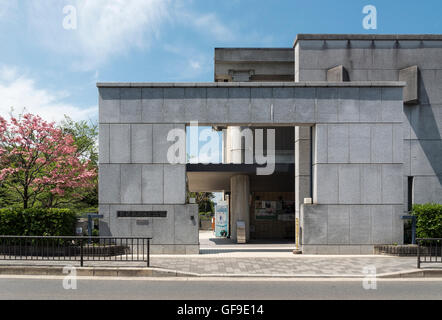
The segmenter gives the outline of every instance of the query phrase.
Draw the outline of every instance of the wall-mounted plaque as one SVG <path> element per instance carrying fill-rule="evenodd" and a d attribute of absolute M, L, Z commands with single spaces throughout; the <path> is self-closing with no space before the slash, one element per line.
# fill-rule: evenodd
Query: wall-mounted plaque
<path fill-rule="evenodd" d="M 155 217 L 159 217 L 163 218 L 167 217 L 167 211 L 117 211 L 117 217 L 120 218 L 142 218 Z"/>

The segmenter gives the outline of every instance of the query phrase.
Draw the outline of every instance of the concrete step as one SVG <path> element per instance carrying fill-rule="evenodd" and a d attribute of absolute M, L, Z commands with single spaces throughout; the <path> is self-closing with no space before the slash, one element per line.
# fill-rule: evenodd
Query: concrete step
<path fill-rule="evenodd" d="M 257 247 L 249 247 L 245 248 L 241 247 L 227 247 L 223 248 L 200 248 L 200 254 L 212 254 L 221 253 L 242 252 L 292 252 L 294 247 L 280 248 Z"/>

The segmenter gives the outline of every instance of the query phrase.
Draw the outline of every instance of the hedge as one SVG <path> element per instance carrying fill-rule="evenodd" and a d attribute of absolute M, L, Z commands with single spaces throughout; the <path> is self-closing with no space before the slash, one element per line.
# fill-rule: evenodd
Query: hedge
<path fill-rule="evenodd" d="M 214 215 L 210 212 L 199 212 L 199 219 L 202 220 L 211 220 L 213 216 Z"/>
<path fill-rule="evenodd" d="M 8 208 L 6 209 L 0 209 L 0 235 L 36 236 L 71 236 L 75 235 L 75 229 L 77 218 L 75 213 L 68 209 L 46 209 L 40 208 L 20 209 Z"/>
<path fill-rule="evenodd" d="M 413 205 L 413 215 L 417 216 L 416 229 L 416 233 L 418 238 L 442 238 L 442 205 L 440 204 L 428 203 L 430 204 L 425 204 Z"/>

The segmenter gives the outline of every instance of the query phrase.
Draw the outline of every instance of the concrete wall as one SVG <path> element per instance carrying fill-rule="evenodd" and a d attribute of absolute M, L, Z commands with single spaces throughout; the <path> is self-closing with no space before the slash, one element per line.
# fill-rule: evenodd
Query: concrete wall
<path fill-rule="evenodd" d="M 198 253 L 198 210 L 196 205 L 185 205 L 186 180 L 185 164 L 169 164 L 167 160 L 167 152 L 172 142 L 167 141 L 167 133 L 173 129 L 185 129 L 184 124 L 155 123 L 156 114 L 153 109 L 156 103 L 154 91 L 149 91 L 150 96 L 143 95 L 149 102 L 147 107 L 142 102 L 142 88 L 128 88 L 124 90 L 105 88 L 101 88 L 100 93 L 99 108 L 100 112 L 99 125 L 99 193 L 100 213 L 104 215 L 100 228 L 102 235 L 148 237 L 153 237 L 152 252 L 167 253 Z M 118 218 L 116 213 L 120 211 L 167 211 L 167 218 Z"/>
<path fill-rule="evenodd" d="M 384 204 L 380 205 L 370 205 L 366 204 L 358 205 L 315 205 L 301 204 L 301 214 L 303 227 L 302 238 L 302 244 L 303 253 L 308 254 L 373 254 L 373 245 L 378 244 L 389 244 L 396 243 L 401 244 L 403 237 L 403 223 L 399 216 L 403 215 L 403 206 L 395 204 L 389 205 Z"/>
<path fill-rule="evenodd" d="M 362 109 L 360 118 L 356 119 L 349 118 L 355 100 L 375 99 L 377 93 L 382 92 L 386 98 L 375 103 L 380 109 L 391 110 L 386 107 L 392 100 L 385 95 L 402 96 L 402 83 L 396 82 L 327 83 L 307 82 L 300 83 L 290 82 L 272 82 L 270 83 L 176 83 L 172 84 L 150 83 L 110 83 L 98 84 L 100 93 L 100 124 L 154 124 L 153 130 L 161 134 L 172 128 L 173 124 L 183 125 L 192 121 L 198 121 L 200 125 L 238 125 L 251 124 L 259 127 L 266 126 L 282 126 L 311 125 L 317 123 L 347 123 L 351 122 L 362 123 L 369 121 L 380 123 L 391 123 L 388 113 L 370 120 L 370 114 L 365 116 L 366 109 Z M 140 108 L 129 117 L 127 107 L 120 108 L 120 95 L 123 97 L 127 95 L 126 91 L 142 92 L 129 102 Z M 156 156 L 157 151 L 153 150 L 153 163 L 162 163 L 165 158 L 165 153 Z M 167 149 L 165 138 L 159 142 L 155 141 L 163 150 Z M 121 129 L 127 137 L 129 128 Z M 120 156 L 129 162 L 127 153 Z M 121 98 L 121 106 L 126 105 L 127 101 Z"/>
<path fill-rule="evenodd" d="M 300 223 L 300 228 L 295 229 L 295 239 L 297 246 L 301 245 L 303 228 L 302 229 L 301 206 L 304 202 L 304 199 L 312 197 L 312 168 L 312 138 L 311 134 L 312 130 L 310 127 L 301 127 L 297 126 L 295 129 L 295 191 L 295 215 Z"/>
<path fill-rule="evenodd" d="M 140 124 L 118 123 L 104 124 L 100 118 L 100 146 L 99 158 L 100 168 L 99 176 L 100 182 L 100 188 L 99 193 L 100 203 L 109 204 L 184 204 L 185 198 L 185 164 L 172 165 L 167 162 L 167 151 L 171 143 L 167 141 L 167 133 L 174 128 L 184 129 L 184 125 L 168 124 Z"/>
<path fill-rule="evenodd" d="M 369 253 L 373 244 L 403 243 L 403 222 L 400 217 L 404 211 L 403 173 L 402 102 L 402 93 L 398 90 L 384 88 L 377 90 L 362 88 L 349 88 L 340 92 L 336 90 L 328 90 L 320 93 L 317 103 L 324 108 L 324 120 L 335 119 L 335 123 L 317 123 L 314 128 L 313 142 L 313 206 L 304 205 L 301 211 L 301 220 L 303 253 Z"/>
<path fill-rule="evenodd" d="M 407 176 L 414 176 L 414 188 L 413 203 L 435 202 L 442 203 L 442 140 L 441 136 L 442 126 L 442 44 L 440 36 L 413 35 L 409 36 L 372 36 L 344 35 L 340 36 L 330 35 L 300 35 L 295 46 L 296 67 L 295 72 L 297 81 L 325 81 L 327 70 L 338 65 L 344 66 L 348 73 L 350 81 L 397 81 L 399 77 L 399 71 L 408 67 L 417 66 L 419 71 L 418 78 L 418 86 L 419 100 L 417 104 L 405 105 L 403 109 L 403 124 L 400 130 L 403 138 L 402 156 L 404 163 L 404 203 L 407 204 Z M 373 108 L 371 116 L 381 117 L 385 110 L 378 104 Z M 368 96 L 374 94 L 373 99 L 380 101 L 383 97 L 381 91 L 364 93 Z M 349 104 L 346 108 L 351 109 Z"/>
<path fill-rule="evenodd" d="M 151 237 L 151 253 L 156 254 L 199 254 L 199 245 L 198 230 L 199 226 L 197 205 L 109 205 L 100 203 L 99 212 L 105 216 L 100 221 L 100 234 L 104 236 L 109 235 L 117 237 Z M 153 211 L 167 211 L 167 217 L 163 218 L 159 217 L 139 218 L 117 218 L 117 211 Z M 192 215 L 195 218 L 191 219 Z"/>
<path fill-rule="evenodd" d="M 315 205 L 303 205 L 301 212 L 302 237 L 304 253 L 370 253 L 372 248 L 368 245 L 376 244 L 403 243 L 403 221 L 400 216 L 404 214 L 404 206 L 402 148 L 403 140 L 400 134 L 401 123 L 379 124 L 317 124 L 314 129 L 313 184 L 313 201 Z M 327 248 L 321 247 L 328 244 Z"/>
<path fill-rule="evenodd" d="M 294 61 L 293 48 L 215 48 L 215 81 L 294 81 Z"/>

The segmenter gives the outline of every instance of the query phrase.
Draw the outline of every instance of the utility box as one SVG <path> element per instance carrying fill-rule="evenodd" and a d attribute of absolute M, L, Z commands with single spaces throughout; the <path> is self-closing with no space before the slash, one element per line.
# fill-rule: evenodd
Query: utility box
<path fill-rule="evenodd" d="M 237 243 L 242 243 L 240 244 L 246 243 L 246 232 L 245 221 L 239 221 L 241 220 L 237 221 Z"/>

